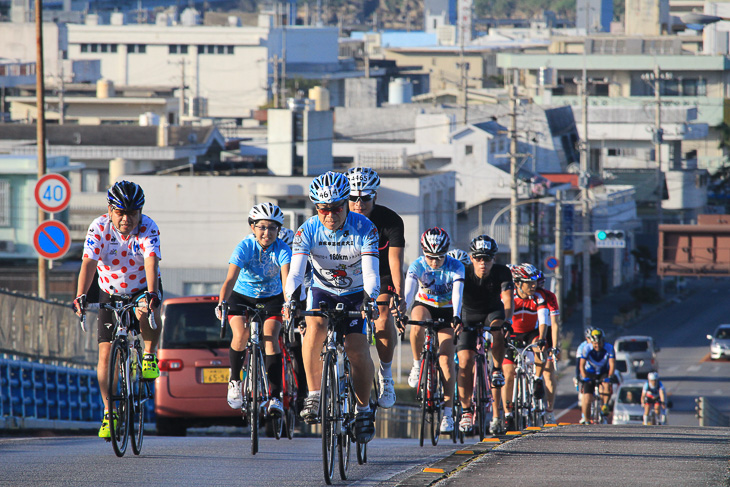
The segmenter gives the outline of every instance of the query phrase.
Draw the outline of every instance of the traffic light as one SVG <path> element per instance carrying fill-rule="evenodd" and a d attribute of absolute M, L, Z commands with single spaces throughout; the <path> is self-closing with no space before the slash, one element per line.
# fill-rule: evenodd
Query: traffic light
<path fill-rule="evenodd" d="M 625 232 L 620 230 L 598 230 L 594 233 L 595 237 L 596 247 L 601 248 L 626 248 Z"/>

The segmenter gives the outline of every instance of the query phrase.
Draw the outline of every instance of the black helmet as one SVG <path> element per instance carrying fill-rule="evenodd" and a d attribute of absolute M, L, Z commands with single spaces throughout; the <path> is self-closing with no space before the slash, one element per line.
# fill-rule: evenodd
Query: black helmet
<path fill-rule="evenodd" d="M 495 257 L 498 251 L 498 246 L 496 241 L 487 235 L 480 235 L 473 239 L 470 245 L 470 253 L 474 256 L 482 256 Z"/>
<path fill-rule="evenodd" d="M 140 210 L 144 207 L 145 199 L 144 192 L 140 186 L 130 181 L 123 180 L 114 184 L 108 191 L 107 196 L 108 204 L 113 208 L 123 210 Z"/>

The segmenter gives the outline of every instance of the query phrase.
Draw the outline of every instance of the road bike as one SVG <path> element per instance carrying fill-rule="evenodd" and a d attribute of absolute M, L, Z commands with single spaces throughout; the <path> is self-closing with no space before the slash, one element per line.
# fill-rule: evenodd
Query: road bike
<path fill-rule="evenodd" d="M 132 452 L 136 455 L 140 455 L 144 436 L 145 409 L 147 402 L 153 400 L 152 381 L 143 379 L 142 374 L 142 366 L 143 350 L 134 309 L 139 308 L 148 309 L 143 294 L 136 298 L 129 294 L 111 294 L 111 303 L 83 303 L 82 307 L 81 324 L 82 330 L 86 332 L 86 310 L 96 310 L 105 309 L 113 312 L 114 320 L 113 338 L 110 349 L 108 376 L 108 389 L 110 437 L 114 452 L 119 457 L 124 456 L 131 435 Z M 149 310 L 148 318 L 151 329 L 157 328 L 153 313 Z"/>
<path fill-rule="evenodd" d="M 528 426 L 540 426 L 544 407 L 541 403 L 542 399 L 536 399 L 534 395 L 534 356 L 528 361 L 528 353 L 540 347 L 535 343 L 527 344 L 519 340 L 515 340 L 513 335 L 508 335 L 506 344 L 508 348 L 514 350 L 515 360 L 515 372 L 512 398 L 515 430 L 521 431 Z"/>
<path fill-rule="evenodd" d="M 604 404 L 602 399 L 601 384 L 605 383 L 612 384 L 616 382 L 615 376 L 613 376 L 607 380 L 606 380 L 601 377 L 595 377 L 595 376 L 589 379 L 592 383 L 593 389 L 593 398 L 591 402 L 590 415 L 590 420 L 592 424 L 608 424 L 608 414 L 603 413 L 602 408 Z"/>
<path fill-rule="evenodd" d="M 282 373 L 283 377 L 282 384 L 282 404 L 284 408 L 284 426 L 286 435 L 288 439 L 292 439 L 296 420 L 299 413 L 298 405 L 298 390 L 299 386 L 294 369 L 292 344 L 288 337 L 288 333 L 281 333 L 279 337 L 280 348 L 282 352 L 282 360 L 283 364 Z M 280 439 L 281 435 L 280 430 L 274 430 L 276 439 Z"/>
<path fill-rule="evenodd" d="M 464 331 L 478 331 L 477 338 L 473 380 L 472 406 L 473 418 L 473 428 L 472 433 L 476 433 L 479 437 L 480 441 L 484 439 L 488 431 L 493 406 L 487 349 L 489 348 L 484 338 L 483 326 L 470 327 L 464 326 Z"/>
<path fill-rule="evenodd" d="M 339 460 L 339 472 L 342 480 L 346 480 L 350 463 L 351 443 L 358 443 L 355 435 L 356 397 L 353 386 L 351 365 L 345 349 L 345 335 L 341 332 L 351 319 L 362 318 L 362 311 L 347 311 L 343 303 L 338 303 L 333 310 L 324 302 L 320 302 L 317 310 L 298 312 L 303 316 L 323 317 L 327 319 L 327 335 L 322 348 L 323 366 L 320 393 L 320 419 L 322 426 L 322 447 L 324 476 L 327 484 L 331 484 L 334 476 L 334 466 L 336 453 Z M 358 461 L 366 459 L 366 451 L 362 444 Z M 373 309 L 367 309 L 368 321 L 372 321 Z"/>
<path fill-rule="evenodd" d="M 266 319 L 264 315 L 266 311 L 264 304 L 258 303 L 254 308 L 241 304 L 235 306 L 245 310 L 244 319 L 249 330 L 249 336 L 247 344 L 244 350 L 245 355 L 243 368 L 244 376 L 242 383 L 242 397 L 243 401 L 242 412 L 244 424 L 247 420 L 250 427 L 251 443 L 251 452 L 253 456 L 259 451 L 259 429 L 262 416 L 261 407 L 270 399 L 268 380 L 261 342 L 261 336 L 263 332 L 263 323 Z M 234 306 L 222 301 L 221 320 L 221 338 L 224 338 L 228 315 L 228 310 Z M 280 438 L 284 420 L 284 416 L 272 415 L 270 419 L 273 423 L 273 430 L 278 433 Z"/>
<path fill-rule="evenodd" d="M 438 337 L 435 329 L 446 322 L 442 319 L 436 320 L 426 320 L 420 321 L 408 320 L 407 324 L 425 327 L 425 338 L 421 356 L 421 363 L 418 382 L 417 397 L 421 407 L 421 420 L 419 432 L 419 445 L 423 446 L 426 435 L 427 423 L 429 426 L 431 442 L 433 446 L 437 446 L 440 435 L 440 425 L 443 413 L 444 401 L 444 394 L 443 385 L 445 381 L 438 360 Z"/>

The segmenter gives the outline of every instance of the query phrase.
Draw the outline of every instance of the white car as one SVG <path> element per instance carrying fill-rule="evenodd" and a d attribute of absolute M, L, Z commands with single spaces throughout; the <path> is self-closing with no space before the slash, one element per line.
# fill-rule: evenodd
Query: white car
<path fill-rule="evenodd" d="M 722 324 L 717 327 L 712 335 L 707 335 L 707 339 L 711 340 L 710 349 L 710 358 L 713 360 L 717 360 L 724 357 L 730 358 L 730 324 Z"/>
<path fill-rule="evenodd" d="M 627 363 L 625 378 L 632 376 L 639 378 L 646 378 L 649 372 L 660 370 L 656 353 L 661 350 L 655 344 L 653 338 L 649 336 L 631 335 L 618 337 L 614 343 L 617 362 L 623 360 Z"/>
<path fill-rule="evenodd" d="M 617 390 L 614 402 L 612 420 L 612 424 L 643 424 L 643 419 L 644 409 L 641 405 L 641 398 L 643 387 L 646 382 L 645 380 L 626 380 Z M 671 402 L 667 397 L 667 407 L 664 411 L 665 417 L 665 424 L 668 423 L 668 410 L 671 406 Z"/>

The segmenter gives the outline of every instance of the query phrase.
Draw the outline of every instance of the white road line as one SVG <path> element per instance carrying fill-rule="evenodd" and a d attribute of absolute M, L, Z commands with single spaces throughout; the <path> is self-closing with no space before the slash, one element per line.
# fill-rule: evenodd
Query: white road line
<path fill-rule="evenodd" d="M 687 370 L 689 372 L 696 372 L 701 370 L 701 366 L 699 365 L 694 365 L 687 367 L 686 371 Z"/>
<path fill-rule="evenodd" d="M 567 408 L 565 409 L 561 412 L 556 415 L 555 416 L 556 420 L 560 418 L 571 411 L 573 409 L 578 406 L 578 401 L 577 401 L 571 405 Z"/>

